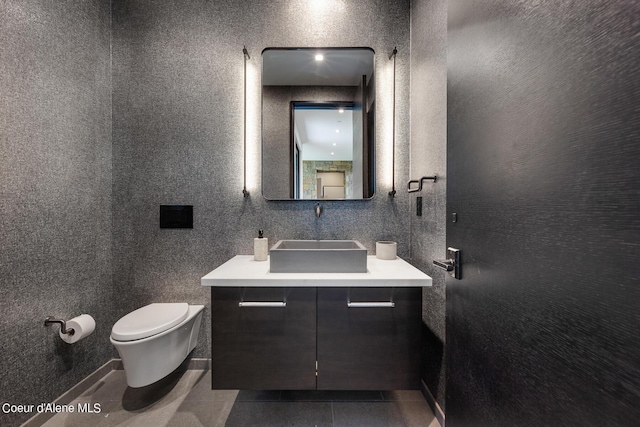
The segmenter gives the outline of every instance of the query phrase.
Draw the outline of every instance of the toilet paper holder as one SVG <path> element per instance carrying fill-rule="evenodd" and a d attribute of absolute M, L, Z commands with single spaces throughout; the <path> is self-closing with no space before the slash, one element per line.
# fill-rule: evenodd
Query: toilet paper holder
<path fill-rule="evenodd" d="M 61 327 L 60 332 L 64 334 L 71 335 L 75 334 L 75 330 L 72 328 L 67 329 L 66 326 L 66 320 L 61 319 L 57 319 L 53 316 L 48 316 L 45 320 L 44 322 L 44 326 L 50 326 L 50 325 L 55 323 L 59 323 Z"/>

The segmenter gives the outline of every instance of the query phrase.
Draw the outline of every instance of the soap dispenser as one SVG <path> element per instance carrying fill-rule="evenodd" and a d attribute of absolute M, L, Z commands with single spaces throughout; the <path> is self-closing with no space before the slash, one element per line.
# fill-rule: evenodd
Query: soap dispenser
<path fill-rule="evenodd" d="M 263 230 L 260 229 L 258 233 L 258 237 L 254 239 L 254 261 L 266 261 L 268 254 L 268 239 L 263 237 Z"/>

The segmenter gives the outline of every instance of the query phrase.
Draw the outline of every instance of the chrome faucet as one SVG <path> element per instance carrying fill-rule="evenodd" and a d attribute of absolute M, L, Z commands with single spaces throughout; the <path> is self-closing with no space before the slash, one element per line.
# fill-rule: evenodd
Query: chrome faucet
<path fill-rule="evenodd" d="M 317 203 L 315 207 L 315 213 L 317 218 L 321 218 L 320 217 L 323 211 L 323 208 L 321 204 L 319 203 Z"/>

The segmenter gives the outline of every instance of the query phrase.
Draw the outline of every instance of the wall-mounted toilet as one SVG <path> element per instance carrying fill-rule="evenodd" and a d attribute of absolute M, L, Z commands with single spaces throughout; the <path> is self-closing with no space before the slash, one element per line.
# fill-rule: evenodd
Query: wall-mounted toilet
<path fill-rule="evenodd" d="M 143 387 L 162 379 L 176 369 L 196 346 L 204 305 L 189 305 L 185 303 L 153 303 L 138 309 L 126 315 L 117 321 L 113 326 L 110 341 L 116 348 L 123 362 L 127 383 L 131 387 Z"/>

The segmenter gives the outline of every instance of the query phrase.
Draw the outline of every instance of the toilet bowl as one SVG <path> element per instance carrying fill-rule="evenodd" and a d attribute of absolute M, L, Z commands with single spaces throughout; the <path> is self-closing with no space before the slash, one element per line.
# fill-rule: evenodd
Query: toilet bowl
<path fill-rule="evenodd" d="M 185 303 L 153 303 L 138 309 L 124 316 L 115 323 L 112 329 L 110 340 L 117 350 L 123 362 L 127 383 L 131 387 L 143 387 L 162 379 L 176 369 L 196 346 L 204 305 L 189 305 Z"/>

